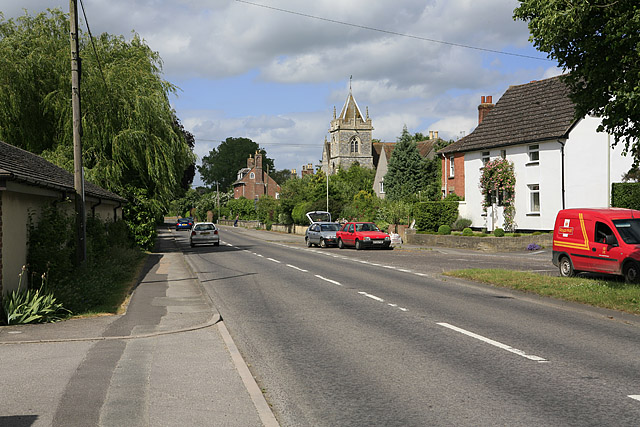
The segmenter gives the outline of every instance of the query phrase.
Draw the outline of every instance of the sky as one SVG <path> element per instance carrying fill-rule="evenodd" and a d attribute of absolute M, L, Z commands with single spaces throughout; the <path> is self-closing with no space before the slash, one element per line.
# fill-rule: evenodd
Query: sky
<path fill-rule="evenodd" d="M 405 125 L 410 133 L 438 131 L 440 138 L 455 140 L 471 132 L 476 127 L 481 96 L 491 95 L 495 104 L 508 87 L 561 74 L 562 70 L 531 44 L 526 23 L 512 19 L 518 0 L 313 0 L 81 0 L 91 33 L 95 36 L 105 32 L 130 38 L 135 31 L 163 59 L 163 78 L 179 88 L 171 103 L 184 127 L 195 136 L 198 161 L 228 137 L 247 137 L 258 143 L 274 161 L 276 169 L 297 169 L 299 175 L 302 164 L 319 165 L 334 108 L 341 111 L 350 89 L 364 114 L 367 107 L 374 129 L 372 138 L 395 143 Z M 27 13 L 33 15 L 54 7 L 69 13 L 69 0 L 0 0 L 0 10 L 7 20 Z M 203 185 L 197 174 L 193 186 Z M 86 23 L 83 18 L 79 26 L 86 31 Z"/>

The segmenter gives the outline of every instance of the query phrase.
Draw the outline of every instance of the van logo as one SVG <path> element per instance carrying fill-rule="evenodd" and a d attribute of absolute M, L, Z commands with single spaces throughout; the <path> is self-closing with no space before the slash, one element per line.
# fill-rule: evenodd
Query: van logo
<path fill-rule="evenodd" d="M 572 235 L 574 231 L 574 228 L 565 226 L 566 227 L 559 227 L 558 229 L 558 233 L 566 236 L 568 235 Z"/>

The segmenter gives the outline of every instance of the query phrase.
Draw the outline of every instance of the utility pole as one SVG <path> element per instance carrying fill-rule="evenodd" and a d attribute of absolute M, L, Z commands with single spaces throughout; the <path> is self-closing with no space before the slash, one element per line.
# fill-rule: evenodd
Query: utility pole
<path fill-rule="evenodd" d="M 78 265 L 82 264 L 86 259 L 86 229 L 84 183 L 82 154 L 81 133 L 82 135 L 81 122 L 80 95 L 80 65 L 78 33 L 78 19 L 77 0 L 70 0 L 70 33 L 71 55 L 72 87 L 73 134 L 74 152 L 74 178 L 75 200 L 76 230 L 76 261 Z"/>

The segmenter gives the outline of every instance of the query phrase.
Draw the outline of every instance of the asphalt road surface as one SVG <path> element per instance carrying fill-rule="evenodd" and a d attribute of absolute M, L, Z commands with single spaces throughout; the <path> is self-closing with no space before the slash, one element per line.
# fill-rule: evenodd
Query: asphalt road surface
<path fill-rule="evenodd" d="M 368 250 L 307 248 L 294 242 L 272 242 L 256 238 L 257 232 L 223 227 L 220 247 L 189 247 L 186 234 L 176 233 L 179 243 L 216 305 L 282 426 L 422 426 L 427 425 L 638 426 L 640 418 L 640 318 L 442 277 L 442 270 L 471 267 L 507 267 L 554 274 L 549 254 L 484 254 L 451 250 Z"/>

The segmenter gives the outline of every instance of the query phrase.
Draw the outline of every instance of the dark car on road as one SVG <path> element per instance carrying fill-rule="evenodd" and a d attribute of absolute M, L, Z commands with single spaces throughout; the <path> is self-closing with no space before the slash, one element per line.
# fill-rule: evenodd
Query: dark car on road
<path fill-rule="evenodd" d="M 192 227 L 194 222 L 192 217 L 187 217 L 185 218 L 180 218 L 177 220 L 176 227 L 176 231 L 183 230 L 190 230 Z"/>

